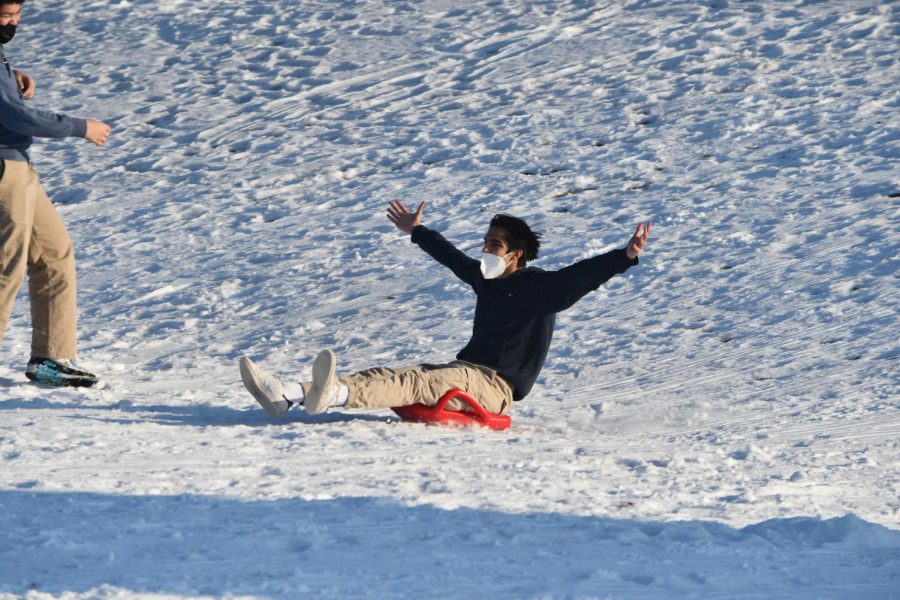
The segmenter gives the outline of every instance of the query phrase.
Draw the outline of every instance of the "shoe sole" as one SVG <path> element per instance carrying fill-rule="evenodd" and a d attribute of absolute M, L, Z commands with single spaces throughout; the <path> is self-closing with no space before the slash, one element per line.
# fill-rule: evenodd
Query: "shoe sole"
<path fill-rule="evenodd" d="M 324 401 L 324 396 L 326 392 L 334 387 L 336 380 L 335 374 L 336 362 L 335 354 L 329 350 L 323 350 L 317 356 L 312 367 L 313 384 L 304 401 L 304 407 L 307 413 L 312 414 L 319 414 L 324 412 L 330 407 Z"/>
<path fill-rule="evenodd" d="M 254 362 L 246 357 L 242 357 L 239 362 L 240 373 L 242 381 L 245 387 L 268 414 L 274 418 L 282 415 L 285 411 L 280 410 L 268 397 L 262 390 L 258 383 L 258 371 Z"/>
<path fill-rule="evenodd" d="M 100 380 L 96 378 L 78 377 L 74 377 L 54 379 L 50 379 L 42 378 L 30 372 L 24 373 L 28 379 L 34 383 L 40 385 L 45 385 L 55 387 L 81 387 L 88 388 L 93 386 Z"/>

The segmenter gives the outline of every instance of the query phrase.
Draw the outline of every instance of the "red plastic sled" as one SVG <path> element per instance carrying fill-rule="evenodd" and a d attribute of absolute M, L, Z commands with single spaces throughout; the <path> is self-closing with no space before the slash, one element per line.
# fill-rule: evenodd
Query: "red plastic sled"
<path fill-rule="evenodd" d="M 509 428 L 511 424 L 511 420 L 509 416 L 492 413 L 487 411 L 473 398 L 462 390 L 454 388 L 445 393 L 435 406 L 416 404 L 399 407 L 395 407 L 391 409 L 405 421 L 471 426 L 475 425 L 496 430 L 503 430 Z M 459 398 L 468 404 L 470 410 L 461 411 L 446 409 L 446 404 L 454 398 Z"/>

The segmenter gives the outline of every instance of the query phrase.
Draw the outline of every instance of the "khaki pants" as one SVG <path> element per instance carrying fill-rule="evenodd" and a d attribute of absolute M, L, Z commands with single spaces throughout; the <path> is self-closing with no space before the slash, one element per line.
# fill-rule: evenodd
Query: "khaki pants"
<path fill-rule="evenodd" d="M 15 298 L 27 271 L 28 276 L 32 324 L 32 356 L 71 359 L 76 358 L 76 282 L 75 263 L 71 240 L 58 213 L 42 189 L 36 171 L 26 161 L 6 160 L 4 173 L 0 181 L 0 340 L 5 332 Z"/>
<path fill-rule="evenodd" d="M 491 368 L 462 361 L 454 361 L 448 364 L 438 365 L 425 364 L 395 369 L 380 367 L 337 378 L 339 382 L 348 386 L 349 394 L 346 408 L 385 408 L 420 403 L 434 406 L 446 391 L 457 387 L 473 397 L 490 413 L 507 414 L 512 406 L 512 387 Z M 446 407 L 452 410 L 461 410 L 466 406 L 463 401 L 454 398 Z M 304 384 L 306 390 L 310 384 Z"/>

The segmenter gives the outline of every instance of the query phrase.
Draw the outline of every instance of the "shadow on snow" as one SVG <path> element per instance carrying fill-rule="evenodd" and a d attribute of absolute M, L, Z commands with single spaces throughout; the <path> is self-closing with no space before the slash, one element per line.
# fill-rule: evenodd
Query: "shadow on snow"
<path fill-rule="evenodd" d="M 43 409 L 112 411 L 109 416 L 83 415 L 68 415 L 73 419 L 82 419 L 121 424 L 134 423 L 153 423 L 163 425 L 193 426 L 198 427 L 240 425 L 249 426 L 274 424 L 289 425 L 294 423 L 307 424 L 330 424 L 354 421 L 386 422 L 400 420 L 387 410 L 382 414 L 334 411 L 317 415 L 310 415 L 297 408 L 277 419 L 271 419 L 258 405 L 245 409 L 237 409 L 225 406 L 212 406 L 205 404 L 186 406 L 136 404 L 126 400 L 110 404 L 86 404 L 66 399 L 59 401 L 42 398 L 28 398 L 28 399 L 0 401 L 0 411 L 20 409 L 37 410 Z"/>
<path fill-rule="evenodd" d="M 895 593 L 900 571 L 900 533 L 850 515 L 828 520 L 804 517 L 772 520 L 738 529 L 711 521 L 655 522 L 550 513 L 510 514 L 487 509 L 444 510 L 431 506 L 405 506 L 391 499 L 356 497 L 315 500 L 288 499 L 247 501 L 209 496 L 124 496 L 94 493 L 61 493 L 0 490 L 0 592 L 23 593 L 30 589 L 51 593 L 84 592 L 104 586 L 140 593 L 227 595 L 253 594 L 265 598 L 326 597 L 382 598 L 401 597 L 428 598 L 517 597 L 564 597 L 605 595 L 648 598 L 707 597 L 712 593 L 731 598 L 886 598 Z"/>

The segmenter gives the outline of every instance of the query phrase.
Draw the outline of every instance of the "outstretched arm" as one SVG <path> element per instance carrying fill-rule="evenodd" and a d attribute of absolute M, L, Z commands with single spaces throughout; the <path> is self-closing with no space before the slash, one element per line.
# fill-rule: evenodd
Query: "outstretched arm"
<path fill-rule="evenodd" d="M 53 138 L 80 137 L 99 145 L 106 141 L 109 134 L 109 127 L 99 121 L 87 120 L 27 107 L 25 101 L 25 89 L 16 90 L 13 86 L 0 86 L 0 125 L 16 133 L 29 136 Z"/>
<path fill-rule="evenodd" d="M 626 248 L 614 250 L 601 255 L 579 261 L 557 271 L 540 273 L 540 284 L 536 287 L 539 309 L 548 312 L 557 312 L 567 309 L 585 295 L 594 290 L 614 276 L 624 272 L 636 263 L 637 256 L 645 247 L 650 231 L 650 223 L 638 225 Z"/>
<path fill-rule="evenodd" d="M 91 119 L 86 119 L 86 132 L 83 138 L 94 144 L 100 146 L 106 142 L 110 133 L 110 127 L 102 122 Z M 36 86 L 34 80 L 25 73 L 17 70 L 14 73 L 17 83 L 24 99 L 29 101 L 34 95 Z"/>
<path fill-rule="evenodd" d="M 414 228 L 421 224 L 423 211 L 425 204 L 424 200 L 420 203 L 417 209 L 414 213 L 410 213 L 404 205 L 399 201 L 391 201 L 387 213 L 387 217 L 395 226 L 406 234 L 411 235 Z"/>
<path fill-rule="evenodd" d="M 633 260 L 643 249 L 649 236 L 651 224 L 649 222 L 645 225 L 639 223 L 634 234 L 627 244 L 626 251 L 628 258 Z"/>
<path fill-rule="evenodd" d="M 411 236 L 411 241 L 417 245 L 439 263 L 447 267 L 461 280 L 471 285 L 479 271 L 479 261 L 469 257 L 459 250 L 439 234 L 422 225 L 422 214 L 426 202 L 421 202 L 414 213 L 410 213 L 400 201 L 391 201 L 387 213 L 388 218 L 398 229 Z"/>

